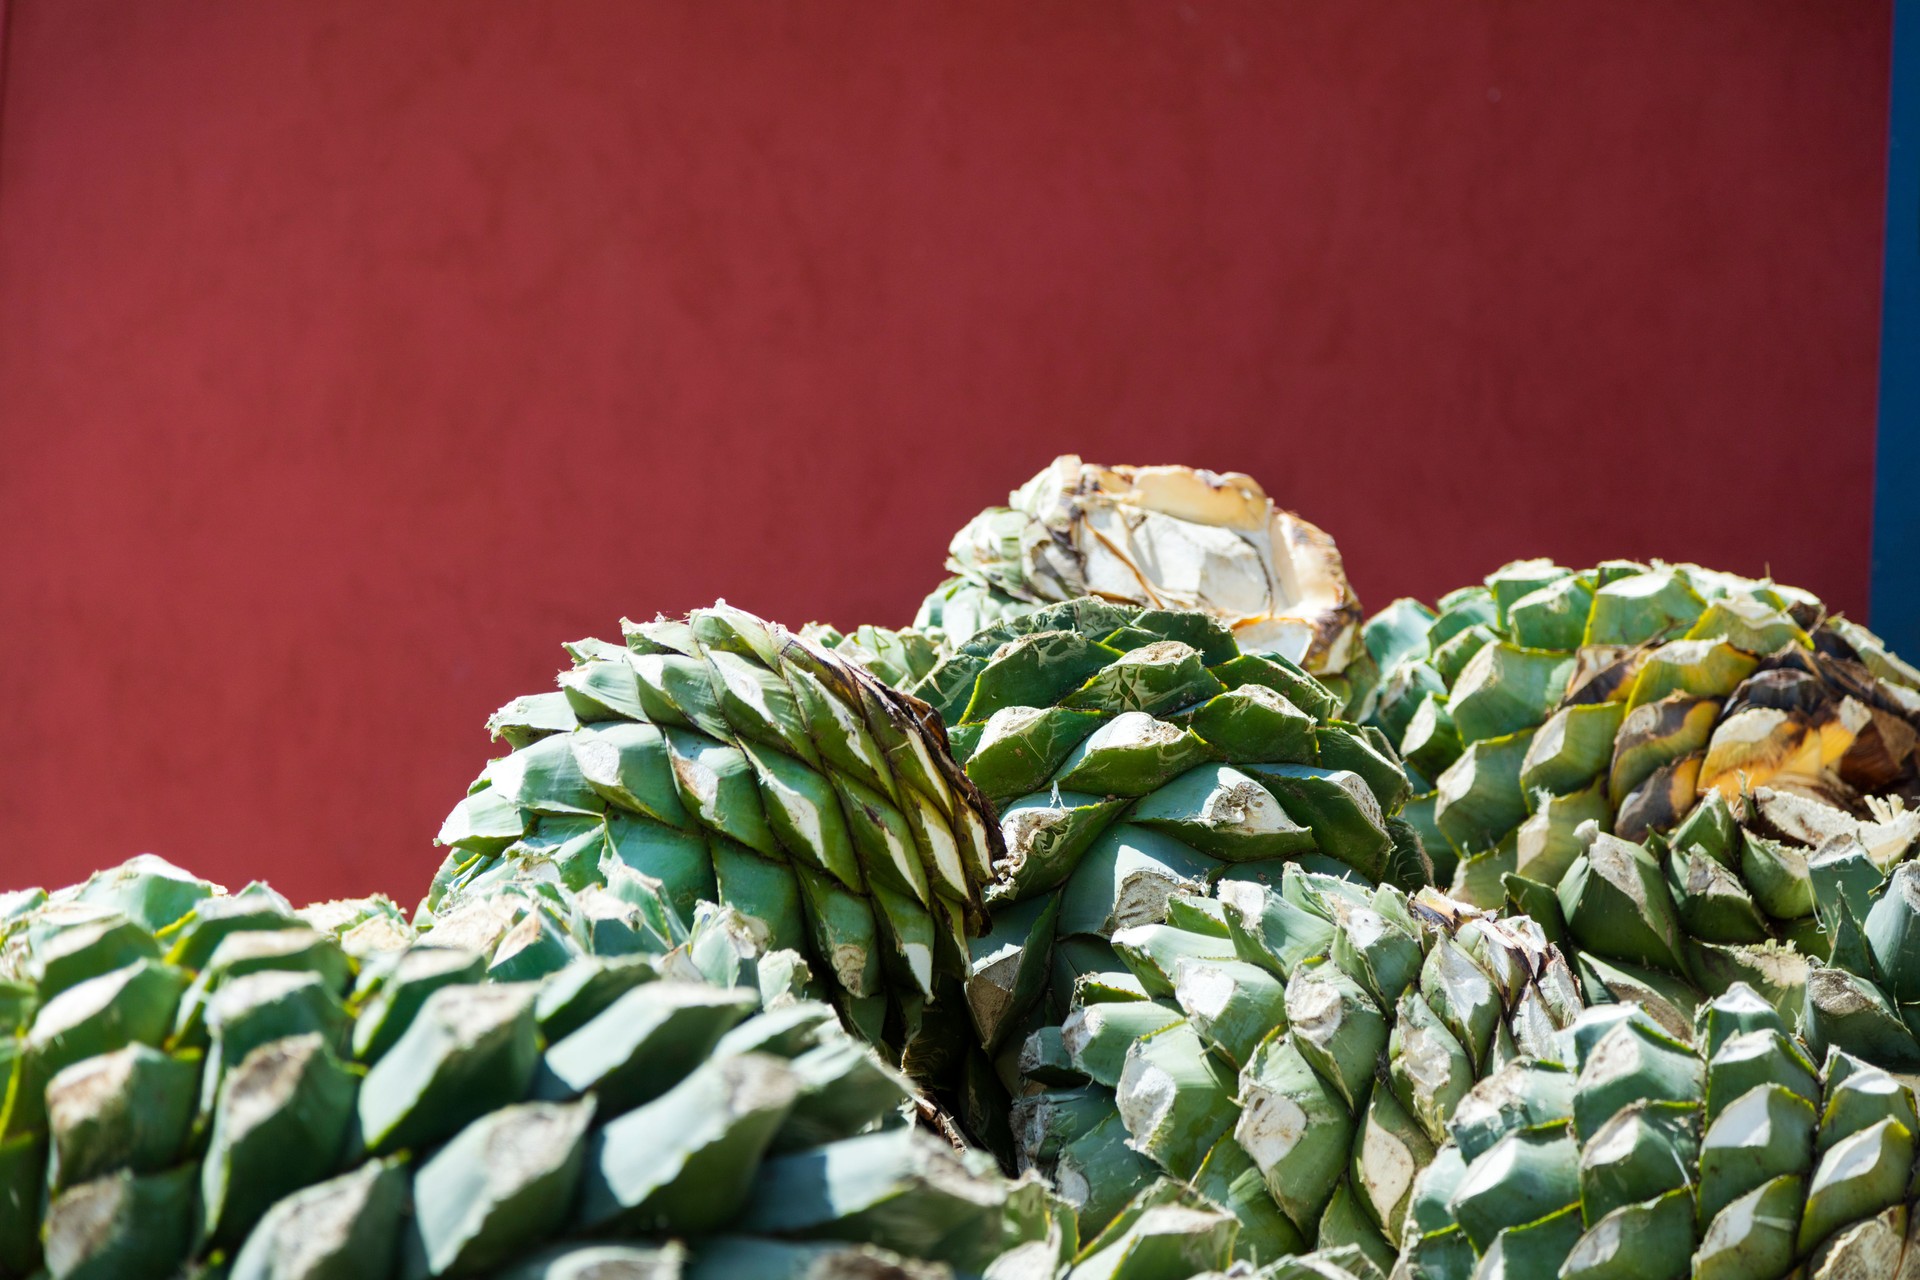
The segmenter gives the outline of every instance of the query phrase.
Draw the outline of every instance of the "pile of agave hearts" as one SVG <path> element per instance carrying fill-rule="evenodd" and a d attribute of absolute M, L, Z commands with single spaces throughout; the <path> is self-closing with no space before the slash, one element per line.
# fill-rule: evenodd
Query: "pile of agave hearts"
<path fill-rule="evenodd" d="M 1919 673 L 1804 591 L 1682 564 L 1516 562 L 1429 605 L 1403 599 L 1366 618 L 1330 539 L 1238 475 L 1060 460 L 954 537 L 945 580 L 909 628 L 787 629 L 723 605 L 573 643 L 557 688 L 501 707 L 488 726 L 503 743 L 439 832 L 448 855 L 411 917 L 378 897 L 296 909 L 261 884 L 233 893 L 142 858 L 63 891 L 0 896 L 0 1276 L 863 1278 L 1179 1280 L 1184 1277 L 1920 1276 L 1915 1099 L 1905 1073 L 1920 1070 Z"/>

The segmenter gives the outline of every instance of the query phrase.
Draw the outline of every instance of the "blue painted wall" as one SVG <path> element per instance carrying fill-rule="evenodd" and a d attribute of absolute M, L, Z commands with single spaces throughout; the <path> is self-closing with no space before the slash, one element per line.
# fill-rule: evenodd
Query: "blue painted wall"
<path fill-rule="evenodd" d="M 1889 139 L 1887 226 L 1871 598 L 1871 625 L 1901 653 L 1920 654 L 1920 382 L 1920 0 L 1900 0 L 1896 6 Z"/>

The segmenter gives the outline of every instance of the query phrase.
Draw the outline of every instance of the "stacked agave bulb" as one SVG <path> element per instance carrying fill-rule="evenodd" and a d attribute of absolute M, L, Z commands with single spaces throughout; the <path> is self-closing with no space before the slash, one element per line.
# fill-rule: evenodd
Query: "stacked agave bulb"
<path fill-rule="evenodd" d="M 440 830 L 448 855 L 412 918 L 380 898 L 295 908 L 262 884 L 232 894 L 149 857 L 56 892 L 0 896 L 0 1276 L 294 1279 L 484 1275 L 530 1280 L 1352 1280 L 1919 1274 L 1914 1098 L 1901 1072 L 1920 1068 L 1920 674 L 1806 593 L 1689 566 L 1518 562 L 1430 607 L 1402 600 L 1364 624 L 1331 540 L 1238 474 L 1061 460 L 961 531 L 915 628 L 785 629 L 723 604 L 572 645 L 557 690 L 511 701 L 489 724 L 504 743 Z"/>
<path fill-rule="evenodd" d="M 944 731 L 927 707 L 886 687 L 862 666 L 749 614 L 720 605 L 679 620 L 624 624 L 625 644 L 585 641 L 568 646 L 576 665 L 559 677 L 560 692 L 520 698 L 497 713 L 490 726 L 515 749 L 489 765 L 444 824 L 439 840 L 453 848 L 425 904 L 434 919 L 495 915 L 501 893 L 549 880 L 568 890 L 621 886 L 637 876 L 658 883 L 683 917 L 699 901 L 725 902 L 759 924 L 770 946 L 807 953 L 851 1026 L 902 1054 L 941 1052 L 924 1019 L 937 1015 L 939 981 L 959 976 L 999 845 L 986 805 L 949 754 Z"/>
<path fill-rule="evenodd" d="M 230 896 L 156 859 L 143 858 L 52 896 L 21 893 L 0 901 L 0 1014 L 14 1034 L 0 1041 L 6 1100 L 0 1138 L 0 1275 L 130 1279 L 201 1275 L 262 1280 L 483 1275 L 545 1280 L 627 1277 L 780 1280 L 796 1274 L 944 1275 L 981 1269 L 1000 1251 L 1059 1232 L 1040 1186 L 1008 1184 L 983 1158 L 913 1125 L 917 1100 L 907 1082 L 844 1031 L 795 953 L 765 950 L 745 917 L 708 905 L 685 931 L 668 903 L 576 915 L 572 958 L 534 977 L 431 931 L 418 938 L 393 906 L 380 899 L 297 911 L 261 884 Z"/>
<path fill-rule="evenodd" d="M 1903 944 L 1920 901 L 1906 864 L 1920 843 L 1920 675 L 1862 626 L 1831 614 L 1808 592 L 1691 566 L 1612 561 L 1582 572 L 1525 560 L 1427 606 L 1399 600 L 1363 628 L 1376 676 L 1354 710 L 1396 744 L 1423 793 L 1406 807 L 1441 875 L 1461 899 L 1526 911 L 1572 952 L 1591 999 L 1638 999 L 1673 1032 L 1689 1026 L 1701 1002 L 1740 983 L 1760 991 L 1819 1045 L 1836 1044 L 1902 1070 L 1920 1070 L 1920 994 Z"/>
<path fill-rule="evenodd" d="M 952 580 L 930 599 L 920 622 L 938 627 L 949 604 L 985 601 L 1001 622 L 964 614 L 954 658 L 910 684 L 946 717 L 957 754 L 1000 811 L 1010 862 L 988 894 L 989 932 L 974 954 L 975 1014 L 1041 1006 L 1022 1020 L 1014 1130 L 1022 1159 L 1049 1172 L 1091 1223 L 1172 1181 L 1240 1222 L 1233 1251 L 1247 1261 L 1318 1245 L 1306 1266 L 1327 1271 L 1402 1267 L 1412 1190 L 1380 1170 L 1417 1170 L 1453 1140 L 1451 1112 L 1474 1082 L 1518 1061 L 1566 1058 L 1556 1038 L 1585 1003 L 1622 1001 L 1679 1043 L 1710 1004 L 1762 987 L 1799 1059 L 1911 1068 L 1917 989 L 1907 942 L 1920 902 L 1920 878 L 1902 869 L 1919 826 L 1912 812 L 1919 677 L 1863 628 L 1831 615 L 1807 593 L 1688 566 L 1612 563 L 1584 574 L 1537 562 L 1513 565 L 1433 610 L 1403 602 L 1366 626 L 1366 657 L 1348 667 L 1295 653 L 1406 761 L 1416 797 L 1406 810 L 1442 883 L 1485 912 L 1428 896 L 1395 908 L 1393 874 L 1328 841 L 1279 874 L 1153 868 L 1154 894 L 1100 894 L 1133 914 L 1093 909 L 1069 919 L 1044 888 L 1022 888 L 1023 849 L 1095 804 L 1141 807 L 1161 778 L 1074 793 L 1051 746 L 1080 690 L 1029 696 L 1017 713 L 980 696 L 979 674 L 1029 642 L 1006 618 L 1045 615 L 1042 569 L 1118 558 L 1149 588 L 1122 598 L 1151 606 L 1154 561 L 1134 535 L 1152 523 L 1094 470 L 1077 484 L 1063 462 L 955 540 Z M 1436 969 L 1489 991 L 1473 1033 L 1430 1012 L 1451 1009 L 1446 983 L 1382 986 L 1350 932 L 1357 917 L 1361 938 L 1413 940 L 1406 954 L 1456 961 Z M 1307 944 L 1260 948 L 1244 923 L 1262 898 L 1285 904 Z M 1820 1211 L 1791 1256 L 1830 1270 L 1859 1254 L 1824 1246 Z M 1285 693 L 1320 726 L 1346 733 L 1341 711 L 1291 687 Z M 1027 773 L 998 782 L 986 749 L 1004 744 Z M 1263 1147 L 1259 1114 L 1286 1116 L 1288 1141 Z M 1472 969 L 1436 921 L 1466 922 Z M 1377 792 L 1389 819 L 1404 793 Z M 1037 632 L 1072 628 L 1058 611 Z"/>

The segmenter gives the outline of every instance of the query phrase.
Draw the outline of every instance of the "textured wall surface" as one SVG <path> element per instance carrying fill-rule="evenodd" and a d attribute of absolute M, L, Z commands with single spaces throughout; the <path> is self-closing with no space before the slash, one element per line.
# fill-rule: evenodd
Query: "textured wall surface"
<path fill-rule="evenodd" d="M 0 886 L 56 881 L 146 848 L 235 883 L 263 874 L 297 897 L 378 888 L 416 899 L 437 860 L 430 835 L 490 751 L 481 722 L 507 696 L 548 686 L 564 640 L 722 597 L 785 620 L 904 621 L 934 580 L 949 532 L 1057 453 L 1244 469 L 1339 538 L 1364 601 L 1443 591 L 1520 554 L 1685 556 L 1807 584 L 1856 613 L 1865 608 L 1889 25 L 1886 2 L 1508 3 L 791 3 L 745 0 L 519 3 L 12 0 L 0 153 L 0 692 L 7 717 Z"/>

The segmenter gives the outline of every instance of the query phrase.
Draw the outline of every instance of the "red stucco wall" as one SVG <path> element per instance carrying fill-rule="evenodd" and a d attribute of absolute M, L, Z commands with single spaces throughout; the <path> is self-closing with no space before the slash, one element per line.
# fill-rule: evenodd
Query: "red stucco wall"
<path fill-rule="evenodd" d="M 265 874 L 298 897 L 379 887 L 416 898 L 436 861 L 430 834 L 489 751 L 481 721 L 505 697 L 547 685 L 566 639 L 721 596 L 780 618 L 902 621 L 936 578 L 947 534 L 1057 452 L 1242 468 L 1338 536 L 1365 601 L 1443 590 L 1518 554 L 1687 556 L 1802 581 L 1857 612 L 1865 602 L 1888 34 L 1887 3 L 1080 3 L 454 2 L 13 0 L 0 144 L 0 697 L 5 716 L 0 887 L 63 878 L 147 848 L 235 882 Z"/>

